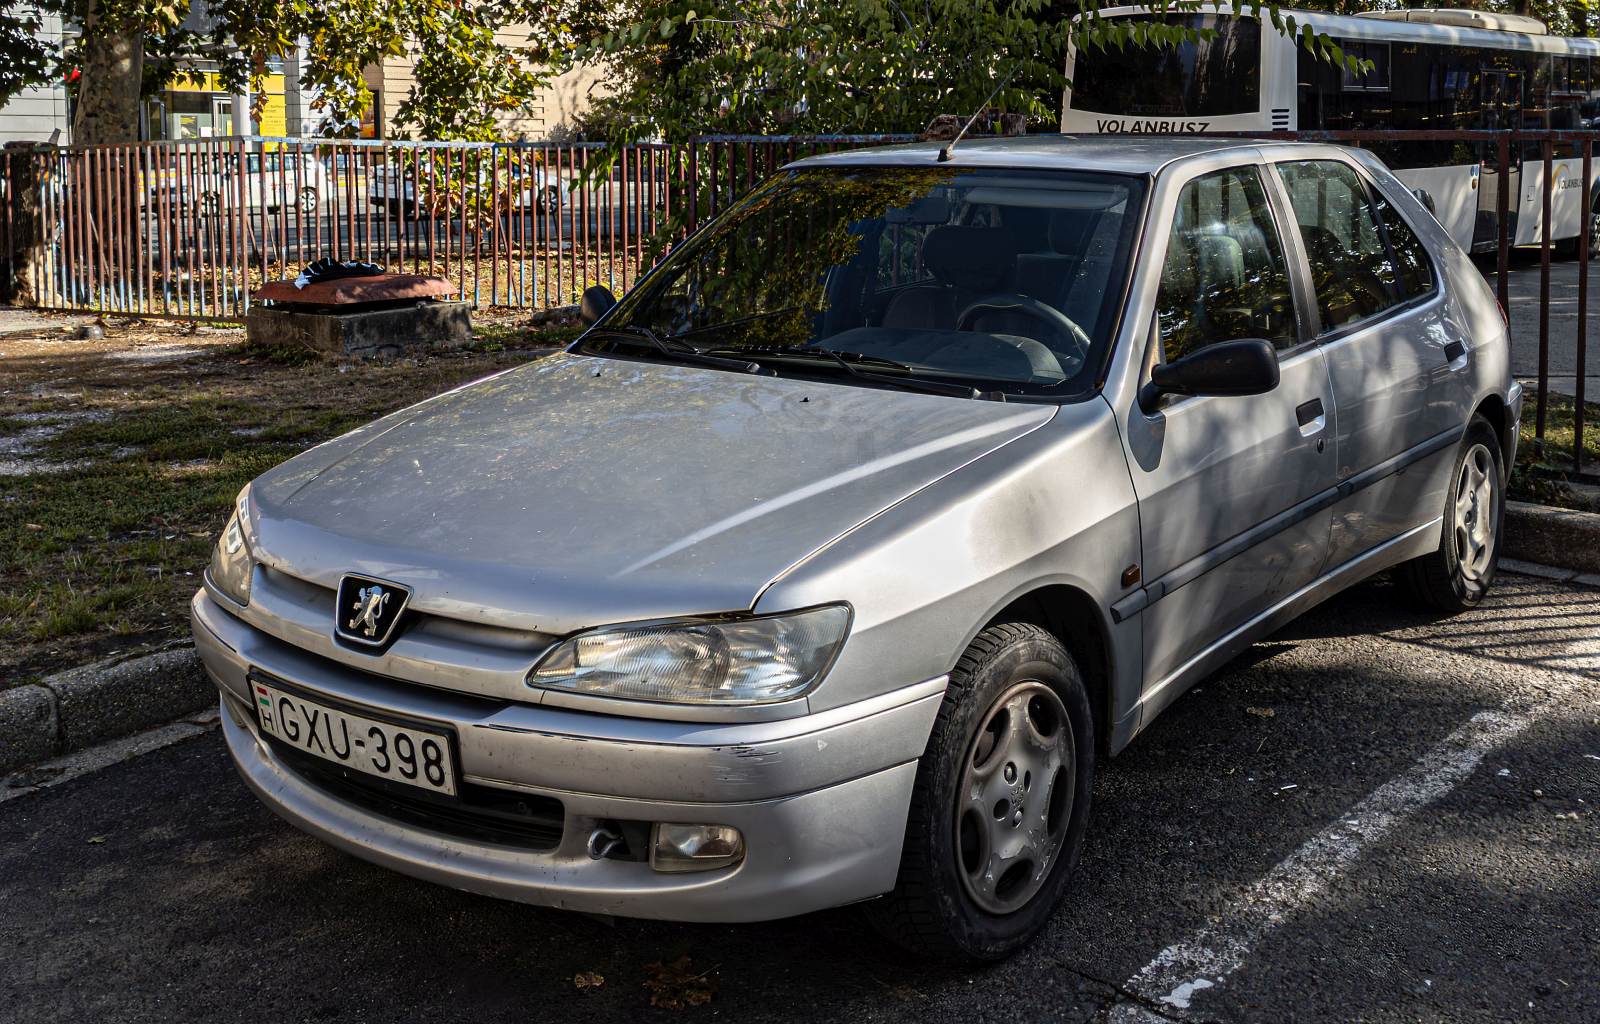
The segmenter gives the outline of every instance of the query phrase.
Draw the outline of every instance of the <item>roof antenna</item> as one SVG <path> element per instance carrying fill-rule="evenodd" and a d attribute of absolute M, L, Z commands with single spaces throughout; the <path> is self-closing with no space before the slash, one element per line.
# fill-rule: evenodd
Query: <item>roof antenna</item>
<path fill-rule="evenodd" d="M 962 139 L 978 118 L 988 107 L 1001 90 L 1009 83 L 1017 68 L 1017 63 L 1013 63 L 1012 67 L 1003 80 L 997 85 L 951 141 L 941 148 L 937 158 L 937 162 L 947 162 L 951 160 L 954 147 Z"/>

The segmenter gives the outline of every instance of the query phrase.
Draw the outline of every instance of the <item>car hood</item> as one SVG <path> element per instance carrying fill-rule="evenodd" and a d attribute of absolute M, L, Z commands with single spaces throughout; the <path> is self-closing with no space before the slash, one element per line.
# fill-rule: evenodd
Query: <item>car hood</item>
<path fill-rule="evenodd" d="M 370 574 L 413 587 L 412 607 L 437 614 L 557 634 L 596 624 L 750 608 L 768 583 L 814 550 L 940 477 L 1050 420 L 1053 409 L 743 374 L 685 366 L 559 354 L 430 399 L 294 458 L 254 482 L 251 536 L 258 560 L 331 588 L 346 571 Z"/>

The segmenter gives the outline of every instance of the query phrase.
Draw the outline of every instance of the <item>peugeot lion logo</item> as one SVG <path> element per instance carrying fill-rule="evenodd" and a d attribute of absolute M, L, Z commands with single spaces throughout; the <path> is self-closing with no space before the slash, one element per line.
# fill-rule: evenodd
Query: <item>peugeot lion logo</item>
<path fill-rule="evenodd" d="M 335 631 L 340 640 L 363 647 L 380 648 L 386 645 L 394 634 L 410 595 L 409 588 L 368 577 L 349 574 L 342 578 L 338 589 Z"/>
<path fill-rule="evenodd" d="M 347 629 L 354 630 L 360 629 L 369 638 L 377 638 L 379 631 L 379 619 L 383 609 L 392 596 L 380 586 L 375 585 L 360 589 L 351 609 L 358 614 L 347 623 Z"/>

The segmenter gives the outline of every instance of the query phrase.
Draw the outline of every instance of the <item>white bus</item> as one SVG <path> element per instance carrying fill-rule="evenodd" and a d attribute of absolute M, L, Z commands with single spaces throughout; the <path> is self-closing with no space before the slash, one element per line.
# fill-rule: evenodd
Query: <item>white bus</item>
<path fill-rule="evenodd" d="M 1072 133 L 1333 130 L 1527 130 L 1600 128 L 1600 39 L 1556 37 L 1535 19 L 1462 10 L 1399 10 L 1344 16 L 1302 11 L 1284 11 L 1373 65 L 1362 75 L 1316 58 L 1294 39 L 1226 4 L 1207 5 L 1199 13 L 1161 14 L 1161 20 L 1215 33 L 1200 41 L 1175 47 L 1069 54 L 1062 131 Z M 1440 220 L 1462 246 L 1482 252 L 1496 247 L 1497 158 L 1494 144 L 1467 142 L 1368 143 L 1409 186 L 1426 191 Z M 1541 232 L 1542 155 L 1537 144 L 1513 149 L 1509 190 L 1512 245 L 1538 244 Z M 1581 159 L 1570 157 L 1570 147 L 1556 146 L 1551 239 L 1576 240 L 1581 214 Z M 1152 17 L 1144 7 L 1107 8 L 1104 17 Z M 1600 202 L 1597 197 L 1593 237 L 1600 241 Z"/>

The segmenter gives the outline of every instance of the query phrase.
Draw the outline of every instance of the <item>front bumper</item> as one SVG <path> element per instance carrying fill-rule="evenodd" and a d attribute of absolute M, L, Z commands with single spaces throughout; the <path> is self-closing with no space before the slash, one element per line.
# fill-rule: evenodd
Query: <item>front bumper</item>
<path fill-rule="evenodd" d="M 854 705 L 776 722 L 713 724 L 624 718 L 465 696 L 359 673 L 284 643 L 232 616 L 201 590 L 190 605 L 197 649 L 223 696 L 223 731 L 237 767 L 251 790 L 286 820 L 335 847 L 406 874 L 477 893 L 530 903 L 598 913 L 689 921 L 751 921 L 785 917 L 878 895 L 894 887 L 915 768 L 943 696 L 943 677 Z M 561 838 L 552 849 L 534 850 L 448 835 L 401 822 L 341 798 L 295 770 L 260 736 L 246 679 L 252 668 L 335 700 L 445 725 L 457 735 L 463 779 L 480 786 L 560 800 Z M 732 825 L 744 833 L 746 858 L 732 867 L 690 874 L 658 874 L 646 862 L 591 858 L 587 839 L 600 823 L 612 820 Z"/>

